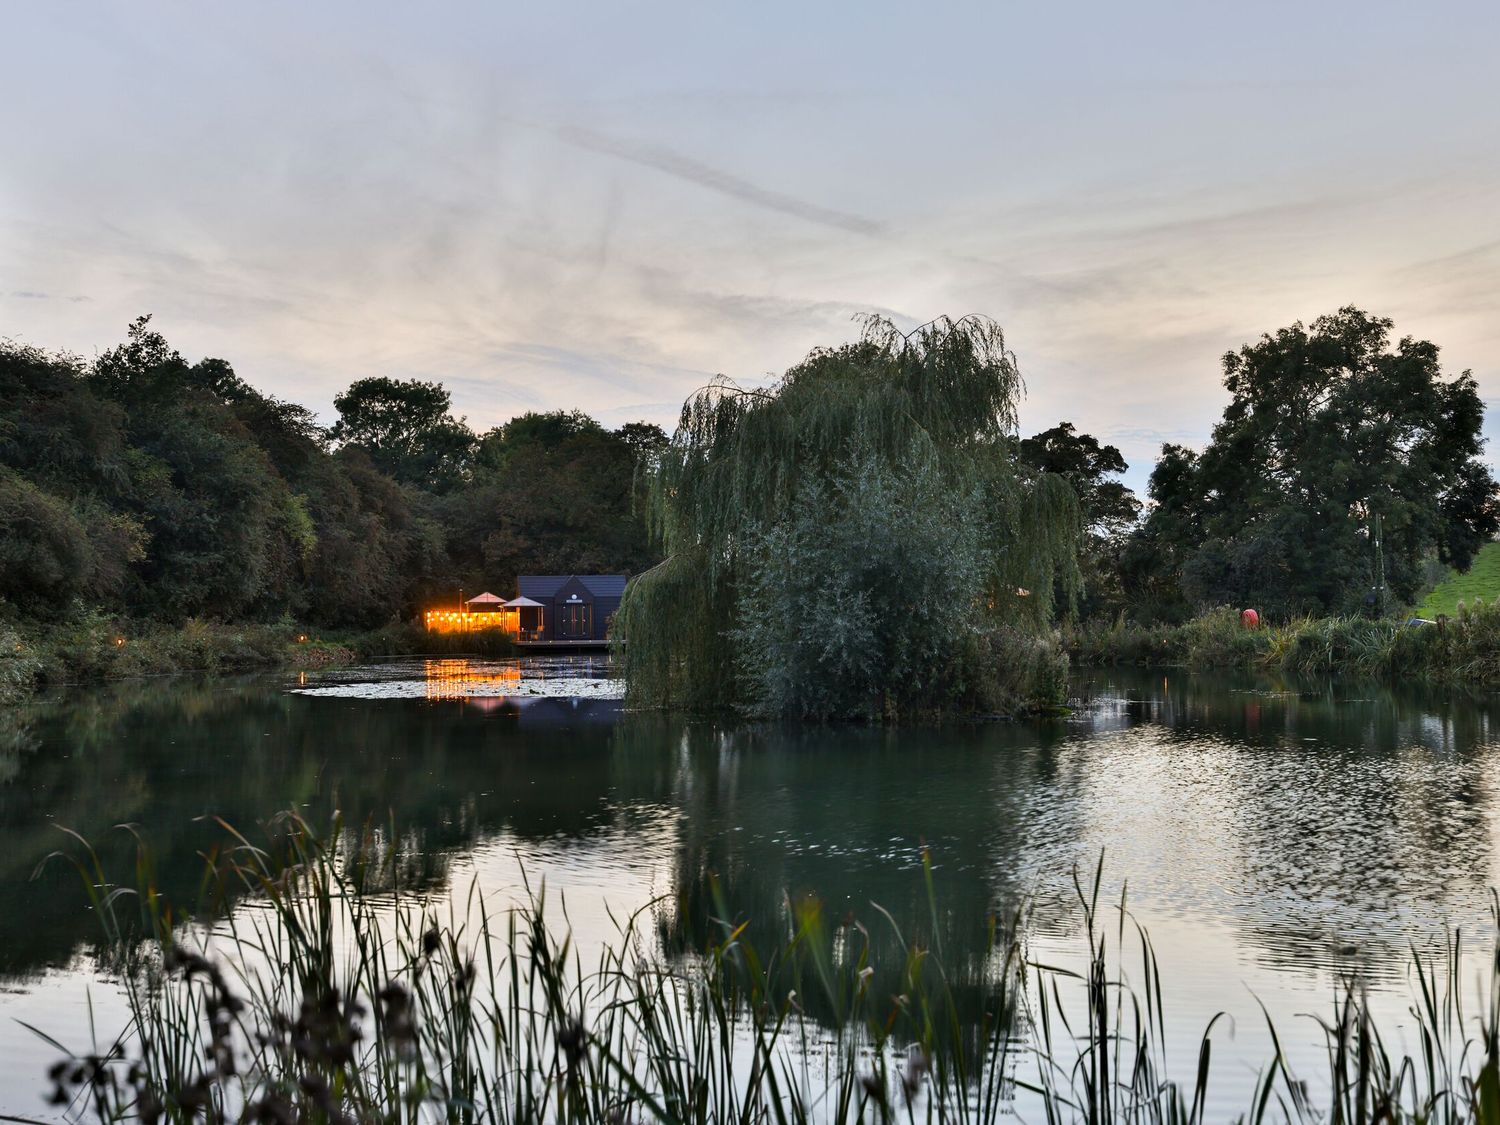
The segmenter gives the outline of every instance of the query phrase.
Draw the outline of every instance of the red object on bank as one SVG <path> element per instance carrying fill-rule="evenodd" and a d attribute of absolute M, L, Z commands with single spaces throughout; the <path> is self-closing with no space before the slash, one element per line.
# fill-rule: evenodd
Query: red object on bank
<path fill-rule="evenodd" d="M 1258 628 L 1260 620 L 1258 612 L 1254 609 L 1244 609 L 1241 615 L 1242 625 L 1248 629 L 1254 629 Z"/>

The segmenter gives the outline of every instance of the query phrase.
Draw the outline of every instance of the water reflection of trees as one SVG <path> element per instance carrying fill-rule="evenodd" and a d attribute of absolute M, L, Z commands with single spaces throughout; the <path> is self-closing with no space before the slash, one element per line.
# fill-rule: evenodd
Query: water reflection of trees
<path fill-rule="evenodd" d="M 68 843 L 58 826 L 70 827 L 95 844 L 107 870 L 128 878 L 134 864 L 134 839 L 114 826 L 137 823 L 154 851 L 163 890 L 178 902 L 195 902 L 204 851 L 223 839 L 214 816 L 253 832 L 283 810 L 297 809 L 316 825 L 339 813 L 347 825 L 395 826 L 411 876 L 432 883 L 442 878 L 445 856 L 501 829 L 523 836 L 586 836 L 608 824 L 610 725 L 595 720 L 606 702 L 573 707 L 564 701 L 528 700 L 525 707 L 485 700 L 467 704 L 308 699 L 260 682 L 166 680 L 114 685 L 27 710 L 25 746 L 13 757 L 15 775 L 0 791 L 0 973 L 19 973 L 66 961 L 75 947 L 96 937 L 76 873 L 66 863 L 48 862 L 31 878 L 46 856 Z"/>
<path fill-rule="evenodd" d="M 1492 699 L 1368 684 L 1272 682 L 1171 673 L 1147 677 L 1113 676 L 1101 709 L 1156 727 L 1160 751 L 1186 763 L 1228 799 L 1217 804 L 1230 812 L 1212 825 L 1238 876 L 1232 924 L 1265 960 L 1291 969 L 1348 965 L 1351 954 L 1375 967 L 1399 963 L 1409 941 L 1449 920 L 1482 921 L 1492 872 L 1495 741 L 1500 710 Z"/>
<path fill-rule="evenodd" d="M 831 947 L 835 959 L 850 961 L 868 949 L 871 993 L 881 1005 L 908 989 L 904 975 L 910 950 L 940 950 L 957 1026 L 973 1037 L 994 1003 L 994 978 L 1021 895 L 1014 881 L 995 877 L 994 853 L 1012 851 L 1018 819 L 1010 808 L 1016 789 L 976 793 L 972 773 L 974 755 L 997 753 L 1018 736 L 1017 729 L 966 727 L 924 732 L 853 728 L 722 727 L 709 723 L 636 718 L 616 729 L 615 754 L 622 792 L 656 790 L 681 812 L 673 868 L 673 901 L 659 917 L 659 934 L 667 951 L 692 952 L 744 925 L 738 940 L 762 951 L 780 948 L 814 913 L 818 920 L 811 933 Z M 797 990 L 808 1013 L 831 1022 L 838 1016 L 829 994 L 815 984 Z M 923 868 L 923 847 L 932 849 L 931 901 Z M 946 1027 L 947 1013 L 933 1012 L 939 1027 Z"/>
<path fill-rule="evenodd" d="M 408 877 L 441 887 L 448 858 L 503 832 L 523 840 L 578 842 L 606 870 L 638 823 L 676 823 L 669 861 L 673 896 L 659 918 L 663 938 L 680 949 L 699 944 L 724 914 L 766 947 L 790 924 L 787 901 L 818 901 L 830 925 L 855 917 L 875 935 L 878 971 L 898 968 L 877 903 L 899 920 L 907 941 L 942 946 L 956 972 L 981 973 L 988 927 L 1040 888 L 1042 924 L 1071 925 L 1065 869 L 1095 859 L 1100 844 L 1161 830 L 1153 810 L 1132 808 L 1136 793 L 1183 804 L 1176 813 L 1202 819 L 1180 846 L 1187 861 L 1209 862 L 1228 887 L 1227 921 L 1265 960 L 1304 965 L 1308 949 L 1357 944 L 1369 957 L 1399 958 L 1413 914 L 1436 919 L 1479 904 L 1491 876 L 1495 703 L 1366 688 L 1110 673 L 1070 723 L 958 726 L 933 730 L 749 727 L 620 712 L 616 703 L 553 700 L 385 701 L 290 696 L 263 681 L 163 681 L 114 685 L 29 709 L 0 736 L 8 779 L 0 785 L 0 973 L 15 974 L 62 962 L 96 935 L 74 872 L 54 862 L 30 879 L 41 859 L 65 842 L 56 825 L 67 825 L 100 845 L 107 870 L 129 873 L 134 842 L 112 825 L 139 823 L 156 851 L 164 890 L 184 902 L 197 892 L 201 853 L 221 835 L 211 816 L 252 828 L 292 806 L 317 823 L 339 810 L 346 823 L 396 826 Z M 920 866 L 923 845 L 931 848 L 937 915 L 931 913 Z M 1143 880 L 1126 853 L 1108 863 L 1112 878 Z M 1185 870 L 1156 872 L 1161 888 L 1190 877 Z"/>

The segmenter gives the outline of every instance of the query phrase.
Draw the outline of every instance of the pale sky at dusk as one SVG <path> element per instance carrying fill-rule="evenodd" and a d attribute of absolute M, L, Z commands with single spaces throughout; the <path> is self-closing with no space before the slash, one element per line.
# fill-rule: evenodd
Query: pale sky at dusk
<path fill-rule="evenodd" d="M 1201 443 L 1223 405 L 1219 356 L 1262 332 L 1354 302 L 1440 344 L 1449 373 L 1472 367 L 1488 401 L 1500 399 L 1500 3 L 899 5 L 721 4 L 23 3 L 0 0 L 6 48 L 0 79 L 0 335 L 87 355 L 115 343 L 141 311 L 187 356 L 222 355 L 251 383 L 331 416 L 334 393 L 371 373 L 442 380 L 476 429 L 529 409 L 581 407 L 611 425 L 643 417 L 671 426 L 683 397 L 717 372 L 755 381 L 855 332 L 854 314 L 881 310 L 906 327 L 940 314 L 986 313 L 1001 322 L 1028 378 L 1025 432 L 1065 419 L 1122 446 L 1141 486 L 1161 439 Z"/>

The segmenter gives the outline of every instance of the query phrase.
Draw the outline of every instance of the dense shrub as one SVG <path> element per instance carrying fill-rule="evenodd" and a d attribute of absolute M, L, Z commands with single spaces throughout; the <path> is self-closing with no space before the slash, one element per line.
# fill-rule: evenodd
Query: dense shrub
<path fill-rule="evenodd" d="M 1072 631 L 1066 641 L 1073 659 L 1085 665 L 1126 664 L 1255 669 L 1303 675 L 1347 675 L 1365 677 L 1418 679 L 1438 683 L 1482 685 L 1500 684 L 1500 603 L 1477 604 L 1436 622 L 1409 624 L 1399 620 L 1349 617 L 1303 618 L 1284 625 L 1248 630 L 1239 621 L 1237 612 L 1223 608 L 1182 625 L 1141 627 L 1119 623 L 1107 628 L 1093 627 Z"/>
<path fill-rule="evenodd" d="M 30 692 L 36 676 L 40 669 L 40 662 L 19 634 L 0 625 L 0 706 L 18 701 Z"/>
<path fill-rule="evenodd" d="M 979 706 L 992 713 L 1012 715 L 1021 712 L 1054 712 L 1063 708 L 1068 699 L 1070 659 L 1060 637 L 1054 633 L 1039 634 L 1019 629 L 996 629 L 981 638 L 981 675 L 977 698 Z"/>
<path fill-rule="evenodd" d="M 965 659 L 977 653 L 971 642 L 985 624 L 972 605 L 986 578 L 987 550 L 977 522 L 962 518 L 977 497 L 952 491 L 930 466 L 917 465 L 903 475 L 869 457 L 829 480 L 805 479 L 788 519 L 747 543 L 736 609 L 736 668 L 744 708 L 755 714 L 835 718 L 894 717 L 898 711 L 941 710 L 967 701 L 979 671 Z"/>
<path fill-rule="evenodd" d="M 83 525 L 65 502 L 0 466 L 0 596 L 18 601 L 30 598 L 65 599 L 80 591 L 93 570 L 93 554 Z"/>
<path fill-rule="evenodd" d="M 1242 666 L 1259 660 L 1269 648 L 1269 637 L 1265 631 L 1246 629 L 1241 623 L 1238 611 L 1230 608 L 1221 608 L 1193 620 L 1182 626 L 1188 661 L 1196 666 L 1222 668 Z"/>
<path fill-rule="evenodd" d="M 345 637 L 344 643 L 362 659 L 416 655 L 474 655 L 486 657 L 503 657 L 513 655 L 517 649 L 511 637 L 498 629 L 476 630 L 465 633 L 431 633 L 416 623 L 394 621 L 379 628 Z"/>
<path fill-rule="evenodd" d="M 38 678 L 48 683 L 81 682 L 144 675 L 194 671 L 213 672 L 279 667 L 289 663 L 297 634 L 289 623 L 230 625 L 192 618 L 180 626 L 139 624 L 113 619 L 97 611 L 78 608 L 59 616 L 44 629 L 37 630 L 29 646 L 39 663 Z"/>

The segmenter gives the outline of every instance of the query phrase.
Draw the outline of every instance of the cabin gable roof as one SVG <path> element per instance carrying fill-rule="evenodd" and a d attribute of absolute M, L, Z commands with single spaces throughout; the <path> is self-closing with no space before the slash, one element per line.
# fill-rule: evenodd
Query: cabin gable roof
<path fill-rule="evenodd" d="M 544 602 L 552 602 L 569 583 L 575 581 L 596 599 L 618 599 L 622 597 L 628 578 L 624 575 L 522 575 L 517 578 L 518 591 L 521 596 Z"/>

